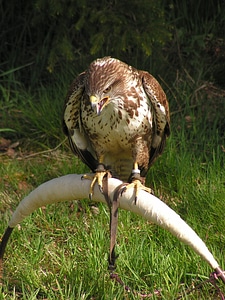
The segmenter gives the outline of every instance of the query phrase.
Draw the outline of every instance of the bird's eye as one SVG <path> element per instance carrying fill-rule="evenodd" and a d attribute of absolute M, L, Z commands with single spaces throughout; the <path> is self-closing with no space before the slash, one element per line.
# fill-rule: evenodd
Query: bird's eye
<path fill-rule="evenodd" d="M 107 93 L 111 90 L 111 86 L 108 87 L 102 92 Z"/>

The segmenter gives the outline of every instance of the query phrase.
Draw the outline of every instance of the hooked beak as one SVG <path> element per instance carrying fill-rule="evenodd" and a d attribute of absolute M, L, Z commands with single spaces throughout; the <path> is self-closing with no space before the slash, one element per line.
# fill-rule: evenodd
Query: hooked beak
<path fill-rule="evenodd" d="M 97 115 L 101 115 L 100 114 L 104 106 L 106 106 L 106 105 L 109 101 L 109 96 L 103 97 L 105 98 L 100 99 L 97 97 L 93 95 L 90 96 L 90 100 L 91 106 L 93 111 L 96 110 Z"/>

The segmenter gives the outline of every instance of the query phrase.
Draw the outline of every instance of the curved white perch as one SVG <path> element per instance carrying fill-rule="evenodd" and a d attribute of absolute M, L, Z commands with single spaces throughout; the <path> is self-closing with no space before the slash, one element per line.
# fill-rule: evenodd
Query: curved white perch
<path fill-rule="evenodd" d="M 163 202 L 156 197 L 143 191 L 139 191 L 137 204 L 134 204 L 134 193 L 133 189 L 129 189 L 119 198 L 120 207 L 138 214 L 169 231 L 180 240 L 191 247 L 191 248 L 205 260 L 206 260 L 213 269 L 219 268 L 219 264 L 208 249 L 205 244 L 195 232 L 181 219 L 179 215 L 170 208 Z M 81 179 L 82 175 L 72 174 L 53 179 L 39 186 L 20 202 L 9 222 L 8 227 L 13 228 L 36 209 L 42 206 L 53 203 L 87 198 L 90 186 L 90 181 Z M 110 198 L 113 199 L 113 195 L 115 188 L 121 184 L 121 181 L 110 177 L 108 185 Z M 100 202 L 105 202 L 104 196 L 101 194 L 97 185 L 95 185 L 93 200 Z"/>

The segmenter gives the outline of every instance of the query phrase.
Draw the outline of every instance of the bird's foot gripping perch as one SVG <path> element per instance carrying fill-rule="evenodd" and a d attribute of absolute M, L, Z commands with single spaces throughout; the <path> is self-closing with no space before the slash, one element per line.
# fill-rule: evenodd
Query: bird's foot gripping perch
<path fill-rule="evenodd" d="M 82 179 L 87 179 L 91 180 L 91 184 L 90 186 L 89 197 L 91 201 L 92 199 L 94 188 L 94 186 L 97 182 L 99 187 L 99 188 L 102 194 L 103 192 L 103 178 L 107 176 L 108 179 L 109 177 L 110 179 L 111 175 L 110 171 L 106 170 L 104 164 L 99 164 L 96 169 L 94 174 L 92 175 L 88 174 L 84 174 L 82 177 Z"/>
<path fill-rule="evenodd" d="M 130 183 L 125 183 L 121 189 L 121 194 L 127 190 L 127 189 L 134 188 L 135 190 L 135 204 L 136 204 L 138 196 L 139 191 L 142 190 L 143 190 L 149 193 L 154 195 L 154 191 L 150 188 L 149 188 L 144 185 L 145 181 L 145 179 L 140 176 L 140 170 L 138 169 L 133 169 L 132 171 Z"/>

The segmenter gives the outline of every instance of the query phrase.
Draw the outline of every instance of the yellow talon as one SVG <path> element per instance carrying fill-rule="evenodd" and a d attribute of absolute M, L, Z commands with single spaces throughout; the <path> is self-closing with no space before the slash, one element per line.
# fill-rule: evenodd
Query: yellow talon
<path fill-rule="evenodd" d="M 151 194 L 154 194 L 152 189 L 145 186 L 141 183 L 139 179 L 134 179 L 132 182 L 125 186 L 124 192 L 125 190 L 126 192 L 126 190 L 131 188 L 135 189 L 135 203 L 136 205 L 137 201 L 139 190 L 143 190 Z"/>
<path fill-rule="evenodd" d="M 96 170 L 96 173 L 92 175 L 93 174 L 84 174 L 82 178 L 82 179 L 86 179 L 91 180 L 91 182 L 89 194 L 89 199 L 92 200 L 92 198 L 94 191 L 94 186 L 96 183 L 96 181 L 102 194 L 103 190 L 103 180 L 104 176 L 110 171 L 105 170 L 102 164 L 100 164 Z"/>
<path fill-rule="evenodd" d="M 132 171 L 132 182 L 126 185 L 123 191 L 127 191 L 126 190 L 131 188 L 135 189 L 135 203 L 136 205 L 139 190 L 143 190 L 151 194 L 155 194 L 154 193 L 152 189 L 147 187 L 143 184 L 142 183 L 142 179 L 140 175 L 140 171 L 138 167 L 138 163 L 136 162 L 134 162 L 134 169 Z"/>

